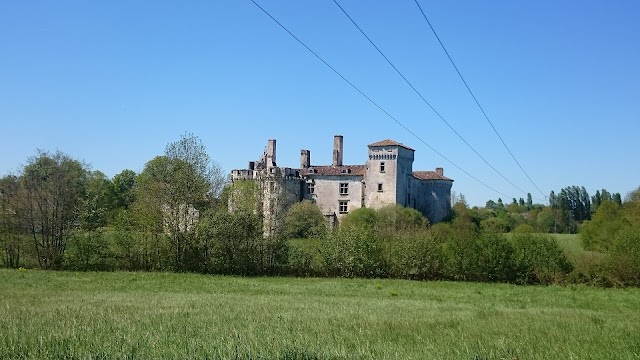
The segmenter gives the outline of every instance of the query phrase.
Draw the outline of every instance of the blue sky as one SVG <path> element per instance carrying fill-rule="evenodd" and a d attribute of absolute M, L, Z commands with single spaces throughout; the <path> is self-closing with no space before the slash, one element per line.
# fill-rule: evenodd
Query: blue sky
<path fill-rule="evenodd" d="M 158 1 L 6 1 L 0 2 L 0 175 L 16 172 L 37 149 L 64 151 L 112 177 L 123 169 L 142 170 L 146 161 L 163 153 L 165 145 L 187 132 L 201 137 L 210 154 L 226 171 L 246 167 L 247 161 L 258 158 L 270 137 L 278 140 L 278 165 L 297 167 L 301 148 L 311 150 L 312 164 L 330 164 L 333 134 L 345 136 L 345 163 L 360 164 L 366 161 L 366 144 L 391 137 L 416 149 L 415 171 L 445 167 L 445 174 L 455 180 L 453 190 L 464 195 L 471 205 L 483 205 L 487 199 L 525 197 L 529 191 L 539 203 L 545 200 L 516 165 L 486 122 L 427 26 L 413 0 L 387 1 L 338 1 L 424 96 L 469 143 L 525 194 L 501 178 L 457 138 L 388 65 L 331 1 L 257 1 L 322 57 L 411 130 L 467 172 L 504 194 L 500 195 L 465 175 L 379 111 L 327 68 L 247 0 L 178 2 Z M 640 3 L 636 1 L 529 1 L 421 1 L 422 5 L 443 42 L 508 146 L 545 195 L 569 185 L 584 185 L 591 195 L 601 188 L 624 194 L 640 186 L 638 155 L 640 80 Z"/>

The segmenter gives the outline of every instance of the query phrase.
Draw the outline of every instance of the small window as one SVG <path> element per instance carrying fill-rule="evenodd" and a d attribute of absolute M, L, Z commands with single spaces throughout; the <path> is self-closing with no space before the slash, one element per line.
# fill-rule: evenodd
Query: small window
<path fill-rule="evenodd" d="M 344 214 L 348 213 L 348 201 L 339 201 L 339 213 Z"/>
<path fill-rule="evenodd" d="M 275 182 L 270 182 L 270 191 L 273 192 L 275 191 Z"/>
<path fill-rule="evenodd" d="M 314 194 L 315 192 L 315 184 L 313 183 L 308 183 L 308 188 L 307 186 L 308 192 L 308 194 Z"/>
<path fill-rule="evenodd" d="M 378 183 L 377 191 L 379 192 L 383 192 L 383 185 L 382 183 Z"/>
<path fill-rule="evenodd" d="M 340 183 L 339 186 L 339 194 L 342 195 L 348 195 L 348 183 Z"/>
<path fill-rule="evenodd" d="M 383 173 L 385 172 L 385 162 L 381 162 L 380 165 L 380 172 Z"/>

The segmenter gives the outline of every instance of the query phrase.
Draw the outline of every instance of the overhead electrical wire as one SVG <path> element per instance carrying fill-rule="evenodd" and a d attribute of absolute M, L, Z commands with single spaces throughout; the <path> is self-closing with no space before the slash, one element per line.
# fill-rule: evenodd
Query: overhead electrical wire
<path fill-rule="evenodd" d="M 442 154 L 430 145 L 414 132 L 378 104 L 332 66 L 281 23 L 265 9 L 254 0 L 249 0 L 259 9 L 292 37 L 326 66 L 367 100 L 405 130 L 430 149 L 446 161 L 465 174 L 477 182 L 496 193 L 508 198 L 511 197 L 501 192 L 475 177 Z"/>
<path fill-rule="evenodd" d="M 542 195 L 546 200 L 546 196 L 524 169 L 505 142 L 497 130 L 482 106 L 459 70 L 434 28 L 417 0 L 414 0 L 427 24 L 431 30 L 460 78 L 471 96 L 489 124 L 507 151 L 527 178 Z"/>
<path fill-rule="evenodd" d="M 334 3 L 351 22 L 386 61 L 405 82 L 420 98 L 437 116 L 443 122 L 448 126 L 450 130 L 454 132 L 456 136 L 486 164 L 497 174 L 522 193 L 527 193 L 515 184 L 505 176 L 490 163 L 465 139 L 458 132 L 431 104 L 413 84 L 408 80 L 371 39 L 338 2 L 337 0 L 333 0 Z"/>

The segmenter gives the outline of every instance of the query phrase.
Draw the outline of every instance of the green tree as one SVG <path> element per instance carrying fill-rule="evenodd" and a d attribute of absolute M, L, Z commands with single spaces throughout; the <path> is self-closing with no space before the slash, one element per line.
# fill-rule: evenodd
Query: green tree
<path fill-rule="evenodd" d="M 112 193 L 113 207 L 117 209 L 122 209 L 126 210 L 130 208 L 135 201 L 136 192 L 135 191 L 137 175 L 134 171 L 126 169 L 112 177 Z"/>
<path fill-rule="evenodd" d="M 428 219 L 415 209 L 405 207 L 398 205 L 388 205 L 377 210 L 376 212 L 377 230 L 388 233 L 395 233 L 405 231 L 417 231 L 426 228 L 429 224 Z"/>
<path fill-rule="evenodd" d="M 53 154 L 40 151 L 37 155 L 28 159 L 27 164 L 22 170 L 20 182 L 25 194 L 23 209 L 36 252 L 39 265 L 42 269 L 61 268 L 68 238 L 76 226 L 83 207 L 86 193 L 87 171 L 86 166 L 80 162 L 59 151 Z"/>
<path fill-rule="evenodd" d="M 527 197 L 526 204 L 529 209 L 533 206 L 533 202 L 531 193 L 527 193 Z"/>
<path fill-rule="evenodd" d="M 150 218 L 157 218 L 159 211 L 162 218 L 164 231 L 171 239 L 174 270 L 187 270 L 189 261 L 188 256 L 194 252 L 195 230 L 200 212 L 206 209 L 210 199 L 219 196 L 224 186 L 225 181 L 219 166 L 211 160 L 201 140 L 190 133 L 181 137 L 178 141 L 168 144 L 165 150 L 165 156 L 157 157 L 148 163 L 139 178 L 139 196 L 143 197 L 142 201 L 153 204 L 152 210 L 157 213 Z"/>
<path fill-rule="evenodd" d="M 0 250 L 3 250 L 3 262 L 5 267 L 14 268 L 18 268 L 21 263 L 21 256 L 24 251 L 23 237 L 24 231 L 24 227 L 21 221 L 21 214 L 19 214 L 20 188 L 17 176 L 8 175 L 0 179 Z"/>
<path fill-rule="evenodd" d="M 289 209 L 284 219 L 285 233 L 287 238 L 321 238 L 327 233 L 327 223 L 319 207 L 315 204 L 308 201 L 303 201 L 295 204 Z"/>

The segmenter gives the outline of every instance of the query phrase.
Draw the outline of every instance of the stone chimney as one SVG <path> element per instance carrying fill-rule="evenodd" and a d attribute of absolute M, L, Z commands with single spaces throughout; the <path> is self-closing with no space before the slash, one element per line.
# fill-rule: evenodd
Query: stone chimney
<path fill-rule="evenodd" d="M 269 139 L 268 141 L 266 157 L 266 165 L 267 167 L 276 166 L 276 140 L 274 139 Z"/>
<path fill-rule="evenodd" d="M 333 157 L 333 166 L 342 166 L 343 164 L 343 136 L 341 135 L 336 135 L 334 136 Z"/>
<path fill-rule="evenodd" d="M 255 162 L 253 161 L 249 161 L 249 170 L 255 170 Z"/>
<path fill-rule="evenodd" d="M 440 176 L 444 176 L 443 173 L 443 168 L 439 167 L 435 169 L 435 172 Z"/>
<path fill-rule="evenodd" d="M 300 165 L 301 169 L 305 169 L 310 167 L 311 166 L 310 157 L 310 151 L 308 150 L 303 150 L 305 149 L 301 150 L 301 154 Z"/>

